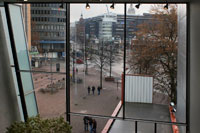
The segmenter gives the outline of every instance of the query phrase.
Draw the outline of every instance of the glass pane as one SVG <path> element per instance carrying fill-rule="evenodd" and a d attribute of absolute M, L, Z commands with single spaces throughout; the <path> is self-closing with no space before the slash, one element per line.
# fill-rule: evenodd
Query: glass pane
<path fill-rule="evenodd" d="M 106 128 L 112 126 L 108 124 L 109 119 L 104 119 L 92 117 L 89 116 L 89 118 L 87 117 L 85 117 L 86 123 L 88 122 L 89 123 L 85 125 L 84 121 L 84 117 L 82 116 L 75 116 L 71 115 L 71 120 L 72 132 L 75 133 L 90 132 L 91 127 L 92 127 L 93 127 L 94 123 L 93 121 L 95 120 L 96 129 L 96 133 L 105 132 L 105 129 L 108 129 Z M 91 124 L 91 126 L 89 125 Z"/>
<path fill-rule="evenodd" d="M 162 131 L 164 133 L 173 133 L 172 125 L 171 125 L 157 124 L 157 131 L 158 133 Z M 180 133 L 181 133 L 181 132 L 180 131 Z"/>
<path fill-rule="evenodd" d="M 152 123 L 137 122 L 137 128 L 136 126 L 136 122 L 128 121 L 119 120 L 115 120 L 113 123 L 113 125 L 110 130 L 109 132 L 112 133 L 135 133 L 136 128 L 137 129 L 137 133 L 154 133 L 154 124 Z M 158 133 L 162 132 L 161 129 Z M 167 132 L 170 133 L 172 132 Z"/>
<path fill-rule="evenodd" d="M 36 101 L 35 98 L 35 94 L 33 93 L 31 93 L 27 95 L 26 94 L 25 99 L 27 108 L 28 114 L 29 117 L 34 116 L 36 116 L 38 114 L 37 109 Z"/>
<path fill-rule="evenodd" d="M 36 97 L 38 108 L 39 113 L 41 117 L 46 118 L 50 118 L 62 116 L 65 117 L 66 107 L 66 88 L 65 84 L 66 84 L 65 76 L 66 78 L 65 74 L 52 73 L 33 73 L 34 84 Z"/>
<path fill-rule="evenodd" d="M 21 72 L 22 82 L 24 90 L 24 93 L 30 92 L 30 91 L 34 90 L 33 84 L 32 77 L 31 73 L 25 72 Z"/>
<path fill-rule="evenodd" d="M 180 122 L 185 122 L 185 112 L 186 88 L 186 40 L 186 7 L 183 3 L 179 5 L 170 4 L 166 10 L 166 4 L 144 4 L 140 5 L 134 4 L 127 4 L 126 35 L 126 63 L 125 90 L 125 97 L 126 117 L 164 121 L 170 121 L 175 122 L 177 119 Z M 180 12 L 178 15 L 178 6 L 184 11 L 181 18 Z M 169 107 L 171 102 L 175 103 L 173 107 Z M 139 10 L 136 9 L 139 5 Z M 177 110 L 177 113 L 172 112 Z"/>
<path fill-rule="evenodd" d="M 126 121 L 120 120 L 115 120 L 109 132 L 110 133 L 123 133 L 121 132 L 126 133 L 134 133 L 135 129 L 135 122 Z M 138 133 L 140 133 L 139 131 Z"/>
<path fill-rule="evenodd" d="M 22 14 L 20 6 L 9 5 L 10 13 L 10 17 L 11 17 L 14 37 L 16 50 L 19 64 L 20 69 L 25 70 L 30 70 L 30 66 L 29 62 L 28 53 L 27 45 L 28 45 L 25 37 L 24 24 L 23 26 Z"/>
<path fill-rule="evenodd" d="M 11 5 L 9 5 L 10 14 L 12 25 L 13 32 L 14 36 L 15 45 L 18 59 L 18 61 L 20 69 L 30 70 L 29 57 L 28 59 L 27 49 L 27 45 L 26 38 L 23 25 L 23 21 L 21 9 L 21 6 Z M 22 84 L 23 86 L 24 92 L 25 94 L 29 92 L 34 90 L 33 82 L 32 79 L 32 75 L 29 73 L 21 73 Z M 31 97 L 30 95 L 27 99 L 26 97 L 26 103 L 29 117 L 37 114 L 37 108 L 34 92 Z"/>
<path fill-rule="evenodd" d="M 119 4 L 115 5 L 115 10 L 110 9 L 111 4 L 90 4 L 90 8 L 88 11 L 85 4 L 71 4 L 70 11 L 71 9 L 70 19 L 71 23 L 70 27 L 71 57 L 71 89 L 71 112 L 102 115 L 111 116 L 114 111 L 121 100 L 121 79 L 123 59 L 122 46 L 123 34 L 123 30 L 124 4 Z"/>
<path fill-rule="evenodd" d="M 66 37 L 66 14 L 65 3 L 64 5 L 60 4 L 49 4 L 44 6 L 44 4 L 39 5 L 37 4 L 31 4 L 29 9 L 31 13 L 30 24 L 29 22 L 30 27 L 28 27 L 28 30 L 31 31 L 31 36 L 29 33 L 29 39 L 28 39 L 31 44 L 29 47 L 29 57 L 31 60 L 31 64 L 32 70 L 40 71 L 57 72 L 65 72 L 65 59 L 66 53 L 65 55 Z M 42 10 L 41 9 L 41 5 L 42 7 L 43 5 Z"/>

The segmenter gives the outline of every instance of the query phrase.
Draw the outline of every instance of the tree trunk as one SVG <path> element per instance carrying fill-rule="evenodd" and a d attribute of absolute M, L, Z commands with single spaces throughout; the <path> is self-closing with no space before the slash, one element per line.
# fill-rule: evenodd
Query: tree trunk
<path fill-rule="evenodd" d="M 112 63 L 110 61 L 110 76 L 111 78 L 112 67 Z"/>
<path fill-rule="evenodd" d="M 102 68 L 101 66 L 100 77 L 100 86 L 102 89 Z"/>
<path fill-rule="evenodd" d="M 85 62 L 86 60 L 86 67 L 85 74 L 88 74 L 88 67 L 87 56 Z"/>
<path fill-rule="evenodd" d="M 73 64 L 72 69 L 72 80 L 73 82 L 75 78 L 75 74 L 74 61 L 74 56 L 73 58 L 72 61 L 73 59 L 72 66 Z"/>

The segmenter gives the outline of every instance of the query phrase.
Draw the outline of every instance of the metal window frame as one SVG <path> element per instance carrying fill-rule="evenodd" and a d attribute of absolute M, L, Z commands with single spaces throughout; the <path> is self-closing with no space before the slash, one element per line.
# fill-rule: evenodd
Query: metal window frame
<path fill-rule="evenodd" d="M 141 4 L 143 3 L 147 4 L 158 3 L 156 4 L 160 3 L 163 4 L 161 3 L 166 3 L 166 1 L 166 0 L 139 0 L 141 1 L 135 0 L 109 0 L 111 1 L 107 0 L 30 0 L 26 1 L 22 0 L 3 0 L 3 2 L 14 3 L 73 3 L 71 4 L 78 3 L 78 4 L 85 3 L 83 4 L 88 3 L 99 3 L 97 4 L 103 3 L 101 4 L 110 3 L 123 3 L 121 4 L 128 3 L 136 3 L 140 2 Z M 170 3 L 187 3 L 191 1 L 189 0 L 168 0 L 167 1 L 170 5 Z"/>
<path fill-rule="evenodd" d="M 189 133 L 190 131 L 190 4 L 189 1 L 186 5 L 186 15 L 187 17 L 186 20 L 187 18 L 186 23 L 186 132 Z"/>
<path fill-rule="evenodd" d="M 70 115 L 81 116 L 90 116 L 99 118 L 114 119 L 120 119 L 130 121 L 138 121 L 154 123 L 154 127 L 157 128 L 157 124 L 177 125 L 182 126 L 186 126 L 186 132 L 190 131 L 189 111 L 190 105 L 190 81 L 189 83 L 190 77 L 190 25 L 190 5 L 189 0 L 168 0 L 168 3 L 177 4 L 186 4 L 187 10 L 187 28 L 186 26 L 187 31 L 186 42 L 187 42 L 186 51 L 186 123 L 173 122 L 159 121 L 153 120 L 139 119 L 129 118 L 125 117 L 125 107 L 123 107 L 123 118 L 101 115 L 87 114 L 70 112 L 70 77 L 70 56 L 66 57 L 66 73 L 59 73 L 61 74 L 66 74 L 66 118 L 69 123 L 70 121 Z M 66 41 L 67 39 L 66 46 L 67 44 L 66 51 L 66 55 L 70 53 L 70 39 L 69 41 L 70 35 L 70 4 L 84 4 L 87 2 L 93 4 L 97 3 L 100 4 L 116 3 L 121 4 L 125 4 L 125 5 L 124 9 L 128 3 L 138 3 L 138 0 L 131 1 L 129 0 L 121 0 L 107 1 L 103 0 L 100 2 L 101 1 L 84 0 L 86 1 L 74 0 L 63 0 L 59 1 L 51 0 L 30 0 L 26 2 L 23 1 L 19 2 L 20 1 L 7 0 L 4 5 L 7 9 L 6 12 L 8 11 L 8 4 L 20 3 L 21 4 L 43 3 L 63 3 L 67 4 L 66 9 Z M 19 65 L 17 68 L 18 62 L 16 56 L 17 55 L 13 55 L 15 65 L 16 75 L 17 73 L 18 86 L 22 89 L 21 79 L 19 71 L 24 71 L 29 72 L 26 70 L 19 70 Z M 159 0 L 153 0 L 149 1 L 147 0 L 143 0 L 140 4 L 162 4 L 167 2 L 165 1 Z M 14 43 L 12 29 L 9 28 L 9 32 L 11 39 L 12 50 L 13 54 L 16 54 L 16 51 Z M 23 108 L 24 118 L 27 118 L 27 113 L 26 106 L 23 105 Z M 53 73 L 51 72 L 39 71 L 38 71 L 29 71 L 32 72 Z M 22 98 L 21 97 L 21 102 L 24 104 L 25 101 L 23 100 L 24 94 Z M 124 38 L 124 45 L 126 48 L 126 38 Z M 9 27 L 11 26 L 9 20 L 7 20 L 8 26 Z M 7 19 L 9 18 L 9 14 L 7 13 L 6 13 Z M 126 31 L 126 26 L 124 26 L 124 31 Z M 126 37 L 126 32 L 124 32 L 124 37 Z M 125 67 L 126 65 L 124 64 L 124 74 L 125 72 Z M 126 61 L 126 56 L 124 58 L 124 62 Z M 124 14 L 125 16 L 126 14 L 126 8 Z M 124 85 L 124 92 L 125 90 L 125 83 Z M 126 100 L 124 96 L 123 101 Z M 23 90 L 19 92 L 23 93 Z M 59 72 L 52 72 L 54 73 L 58 73 Z M 127 17 L 124 17 L 124 21 L 125 19 Z M 126 55 L 127 54 L 125 52 L 124 55 Z M 155 131 L 156 133 L 156 128 Z"/>
<path fill-rule="evenodd" d="M 126 110 L 125 105 L 126 105 L 125 102 L 125 90 L 126 92 L 125 87 L 125 83 L 126 79 L 125 81 L 126 75 L 126 33 L 127 25 L 126 27 L 127 23 L 126 19 L 127 17 L 127 3 L 124 3 L 124 52 L 123 67 L 123 82 L 122 80 L 123 84 L 123 100 L 122 104 L 123 108 L 123 119 L 125 119 L 125 108 Z"/>

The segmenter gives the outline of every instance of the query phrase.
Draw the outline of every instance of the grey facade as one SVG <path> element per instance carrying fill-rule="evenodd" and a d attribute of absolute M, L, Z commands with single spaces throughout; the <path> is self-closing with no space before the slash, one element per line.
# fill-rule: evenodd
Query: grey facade
<path fill-rule="evenodd" d="M 41 52 L 56 52 L 58 53 L 58 57 L 61 56 L 61 53 L 64 52 L 65 34 L 65 28 L 66 16 L 66 12 L 65 8 L 60 8 L 61 4 L 31 4 L 31 10 L 32 28 L 32 34 L 36 34 L 36 36 L 39 35 L 39 45 Z M 38 41 L 37 39 L 35 40 L 34 40 L 34 36 L 32 39 L 32 45 L 34 41 Z"/>

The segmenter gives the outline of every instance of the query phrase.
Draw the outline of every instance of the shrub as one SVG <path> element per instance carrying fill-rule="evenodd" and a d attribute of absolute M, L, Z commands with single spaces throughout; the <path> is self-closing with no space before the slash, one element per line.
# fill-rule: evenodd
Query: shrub
<path fill-rule="evenodd" d="M 9 127 L 7 129 L 6 133 L 71 133 L 71 129 L 72 127 L 65 121 L 63 117 L 56 118 L 52 119 L 40 119 L 42 118 L 38 115 L 39 116 L 33 117 L 28 118 L 27 122 L 15 122 Z"/>

